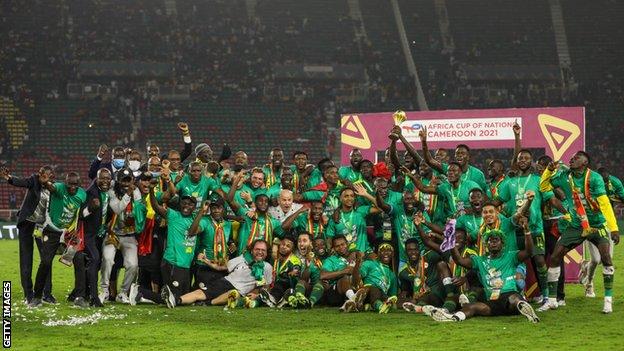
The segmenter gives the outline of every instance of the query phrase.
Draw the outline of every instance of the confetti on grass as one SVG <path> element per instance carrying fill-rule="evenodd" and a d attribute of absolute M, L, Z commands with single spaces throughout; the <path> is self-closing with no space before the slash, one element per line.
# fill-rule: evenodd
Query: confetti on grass
<path fill-rule="evenodd" d="M 75 326 L 85 324 L 93 324 L 97 323 L 102 320 L 116 320 L 123 319 L 128 315 L 124 314 L 105 314 L 101 312 L 96 312 L 92 314 L 87 316 L 70 316 L 68 319 L 50 320 L 41 323 L 45 326 L 51 327 L 52 326 Z"/>

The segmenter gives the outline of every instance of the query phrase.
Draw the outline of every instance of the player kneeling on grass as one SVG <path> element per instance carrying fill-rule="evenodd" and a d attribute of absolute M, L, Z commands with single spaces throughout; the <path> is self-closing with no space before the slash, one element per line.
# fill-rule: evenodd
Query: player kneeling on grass
<path fill-rule="evenodd" d="M 503 250 L 505 243 L 505 234 L 497 230 L 488 232 L 485 239 L 488 247 L 488 253 L 484 255 L 475 255 L 463 258 L 456 246 L 452 250 L 453 260 L 467 269 L 477 268 L 488 301 L 472 303 L 463 306 L 461 310 L 453 314 L 448 313 L 442 309 L 435 308 L 431 309 L 431 317 L 437 321 L 461 321 L 474 316 L 492 316 L 522 314 L 531 322 L 536 323 L 540 321 L 529 303 L 525 301 L 518 291 L 515 280 L 516 265 L 530 257 L 533 247 L 533 241 L 525 216 L 521 220 L 525 232 L 525 249 L 520 251 L 507 251 Z"/>
<path fill-rule="evenodd" d="M 348 312 L 356 308 L 355 299 L 355 293 L 353 288 L 359 281 L 359 267 L 361 263 L 362 253 L 358 251 L 349 252 L 348 247 L 348 242 L 345 236 L 341 235 L 335 235 L 332 241 L 335 254 L 325 259 L 321 268 L 320 278 L 324 286 L 324 293 L 323 297 L 327 305 L 332 306 L 342 306 L 339 310 Z"/>
<path fill-rule="evenodd" d="M 323 297 L 324 287 L 320 280 L 320 270 L 322 266 L 322 258 L 325 254 L 324 239 L 319 237 L 313 244 L 310 233 L 304 232 L 299 234 L 297 242 L 297 256 L 301 262 L 301 273 L 300 278 L 295 287 L 295 295 L 288 297 L 288 303 L 291 307 L 295 307 L 311 308 Z M 315 250 L 314 244 L 317 244 L 318 250 Z"/>
<path fill-rule="evenodd" d="M 356 293 L 355 301 L 356 305 L 356 311 L 363 311 L 366 304 L 370 304 L 374 311 L 378 311 L 381 315 L 387 313 L 397 302 L 398 285 L 396 275 L 391 268 L 393 264 L 394 250 L 391 244 L 387 243 L 382 243 L 378 249 L 378 259 L 369 259 L 364 261 L 360 268 L 360 275 L 363 285 Z"/>
<path fill-rule="evenodd" d="M 274 259 L 273 270 L 273 283 L 269 290 L 265 289 L 260 289 L 260 298 L 263 303 L 270 307 L 283 307 L 287 302 L 289 297 L 295 294 L 294 288 L 298 281 L 301 271 L 301 262 L 294 252 L 295 244 L 295 239 L 289 236 L 285 236 L 280 242 L 278 249 L 278 257 Z"/>
<path fill-rule="evenodd" d="M 254 308 L 261 289 L 270 285 L 273 279 L 272 275 L 273 267 L 267 262 L 265 262 L 269 247 L 266 241 L 260 239 L 254 241 L 245 253 L 228 261 L 227 265 L 228 275 L 215 281 L 204 289 L 198 289 L 177 298 L 172 294 L 167 291 L 164 298 L 169 308 L 173 308 L 178 305 L 188 305 L 200 301 L 205 301 L 206 305 L 227 305 L 227 308 L 243 307 Z"/>

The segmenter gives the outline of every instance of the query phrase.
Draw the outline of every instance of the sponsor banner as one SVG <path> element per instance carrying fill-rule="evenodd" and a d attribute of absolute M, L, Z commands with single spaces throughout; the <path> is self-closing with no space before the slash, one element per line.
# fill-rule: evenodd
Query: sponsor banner
<path fill-rule="evenodd" d="M 499 118 L 480 118 L 427 120 L 419 121 L 408 121 L 401 123 L 401 128 L 408 141 L 414 143 L 420 143 L 419 133 L 425 126 L 427 131 L 427 142 L 448 141 L 455 141 L 459 140 L 468 141 L 502 140 L 514 140 L 514 134 L 512 128 L 513 124 L 517 121 L 520 126 L 522 121 L 512 117 L 510 118 L 503 117 Z"/>
<path fill-rule="evenodd" d="M 426 125 L 430 149 L 443 148 L 453 149 L 458 143 L 463 143 L 474 149 L 513 148 L 514 140 L 511 126 L 515 120 L 522 126 L 521 136 L 523 147 L 532 148 L 544 148 L 547 154 L 557 160 L 567 161 L 576 151 L 585 149 L 585 124 L 583 107 L 564 107 L 560 108 L 497 109 L 485 110 L 465 110 L 419 111 L 406 112 L 407 120 L 401 123 L 402 133 L 417 149 L 421 149 L 418 133 Z M 360 148 L 365 159 L 376 161 L 376 151 L 385 149 L 389 144 L 388 135 L 394 124 L 392 117 L 393 112 L 344 114 L 341 119 L 341 141 L 342 145 L 341 164 L 348 164 L 349 152 L 352 148 Z M 399 149 L 404 147 L 399 143 Z"/>

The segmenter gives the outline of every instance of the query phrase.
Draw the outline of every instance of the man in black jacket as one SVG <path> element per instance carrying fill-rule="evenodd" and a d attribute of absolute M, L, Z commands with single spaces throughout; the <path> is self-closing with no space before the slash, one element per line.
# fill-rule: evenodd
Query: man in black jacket
<path fill-rule="evenodd" d="M 98 289 L 97 282 L 101 256 L 97 244 L 97 237 L 103 237 L 106 232 L 106 227 L 109 199 L 108 189 L 110 189 L 112 178 L 111 172 L 107 168 L 102 168 L 97 172 L 97 176 L 95 180 L 86 191 L 87 195 L 87 199 L 81 211 L 80 216 L 83 222 L 84 236 L 84 250 L 77 252 L 73 259 L 75 276 L 75 287 L 73 293 L 70 295 L 73 299 L 74 305 L 80 307 L 86 307 L 89 305 L 97 307 L 104 307 L 98 296 Z"/>
<path fill-rule="evenodd" d="M 114 147 L 112 151 L 111 160 L 108 162 L 103 162 L 104 157 L 105 157 L 109 150 L 107 145 L 104 144 L 99 147 L 98 153 L 96 157 L 92 162 L 89 169 L 88 175 L 90 179 L 94 179 L 97 175 L 98 170 L 102 168 L 107 168 L 114 176 L 117 171 L 125 167 L 127 162 L 126 161 L 126 151 L 123 147 L 119 146 Z"/>
<path fill-rule="evenodd" d="M 34 238 L 37 245 L 39 253 L 41 254 L 41 239 L 39 235 L 35 240 L 33 235 L 36 228 L 39 234 L 41 234 L 42 227 L 45 221 L 45 215 L 47 211 L 49 199 L 49 192 L 43 185 L 50 181 L 54 181 L 54 174 L 53 169 L 49 166 L 42 166 L 38 173 L 33 174 L 27 178 L 18 178 L 11 175 L 6 167 L 0 168 L 0 179 L 5 179 L 10 184 L 14 186 L 28 189 L 18 214 L 17 226 L 19 233 L 18 237 L 19 241 L 19 258 L 21 283 L 25 296 L 26 302 L 29 303 L 33 296 L 32 268 L 33 264 L 33 244 Z M 47 278 L 45 283 L 43 301 L 50 303 L 57 303 L 51 292 L 51 272 Z"/>

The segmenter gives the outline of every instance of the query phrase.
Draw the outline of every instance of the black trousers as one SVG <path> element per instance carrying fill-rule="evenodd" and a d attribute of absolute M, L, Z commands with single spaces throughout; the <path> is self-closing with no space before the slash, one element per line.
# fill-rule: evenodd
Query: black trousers
<path fill-rule="evenodd" d="M 44 287 L 49 276 L 51 276 L 52 263 L 60 244 L 60 239 L 61 233 L 43 229 L 43 234 L 42 245 L 40 253 L 41 259 L 36 276 L 34 290 L 34 298 L 42 298 Z"/>
<path fill-rule="evenodd" d="M 153 283 L 159 286 L 162 286 L 161 268 L 161 264 L 163 252 L 161 241 L 155 236 L 152 243 L 152 252 L 148 255 L 144 256 L 138 255 L 138 262 L 139 266 L 138 281 L 139 285 L 144 288 L 150 290 Z"/>
<path fill-rule="evenodd" d="M 34 243 L 36 243 L 40 257 L 42 244 L 41 239 L 34 239 L 33 234 L 35 227 L 35 222 L 25 221 L 17 224 L 19 245 L 19 259 L 21 283 L 25 297 L 28 300 L 33 297 L 33 285 L 32 276 Z M 51 278 L 51 271 L 47 278 L 42 292 L 46 295 L 51 294 L 52 289 Z"/>
<path fill-rule="evenodd" d="M 100 251 L 97 246 L 97 242 L 94 235 L 89 236 L 87 233 L 85 236 L 85 247 L 83 251 L 76 253 L 73 260 L 74 268 L 75 280 L 74 297 L 83 297 L 88 300 L 88 296 L 92 300 L 98 298 L 98 288 L 97 284 L 98 280 L 98 272 L 101 258 Z"/>
<path fill-rule="evenodd" d="M 175 297 L 179 297 L 189 292 L 190 288 L 190 270 L 187 268 L 175 267 L 165 260 L 162 260 L 161 267 L 161 273 L 163 282 L 163 286 L 168 285 Z M 165 303 L 159 294 L 155 293 L 149 289 L 139 287 L 139 291 L 143 297 L 156 303 L 163 304 Z"/>
<path fill-rule="evenodd" d="M 207 266 L 201 265 L 196 265 L 193 276 L 195 277 L 193 287 L 194 289 L 211 286 L 214 282 L 226 276 L 227 276 L 227 271 L 215 271 L 211 269 Z"/>

